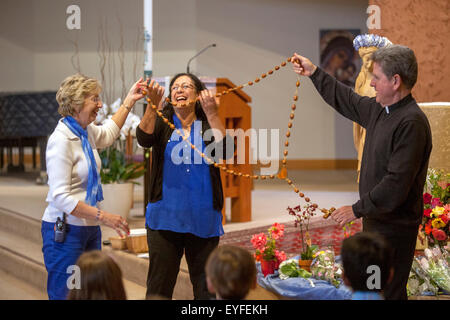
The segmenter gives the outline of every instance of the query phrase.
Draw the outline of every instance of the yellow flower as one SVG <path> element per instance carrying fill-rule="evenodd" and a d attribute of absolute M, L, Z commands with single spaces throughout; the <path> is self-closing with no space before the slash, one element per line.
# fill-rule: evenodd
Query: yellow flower
<path fill-rule="evenodd" d="M 435 206 L 437 207 L 433 208 L 432 213 L 431 212 L 430 217 L 437 217 L 443 214 L 444 214 L 445 209 L 443 207 Z"/>
<path fill-rule="evenodd" d="M 432 220 L 432 224 L 433 228 L 439 229 L 443 227 L 445 227 L 446 224 L 439 218 L 437 218 Z"/>

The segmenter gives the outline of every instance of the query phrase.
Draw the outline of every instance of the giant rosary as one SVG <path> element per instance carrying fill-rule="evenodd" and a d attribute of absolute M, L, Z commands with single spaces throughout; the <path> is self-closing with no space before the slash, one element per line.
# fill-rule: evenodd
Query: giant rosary
<path fill-rule="evenodd" d="M 228 174 L 254 180 L 260 179 L 263 180 L 276 178 L 284 181 L 291 186 L 294 192 L 298 194 L 300 198 L 304 198 L 305 202 L 310 203 L 311 199 L 301 192 L 299 188 L 292 180 L 288 178 L 286 165 L 288 152 L 289 140 L 291 134 L 290 131 L 293 125 L 293 120 L 295 116 L 296 104 L 298 100 L 298 89 L 300 85 L 300 77 L 297 75 L 296 87 L 291 107 L 291 111 L 287 127 L 285 146 L 283 154 L 282 166 L 277 175 L 254 175 L 246 174 L 229 169 L 224 165 L 217 163 L 202 152 L 198 150 L 196 146 L 190 142 L 186 136 L 182 135 L 181 131 L 162 114 L 162 112 L 157 109 L 158 107 L 152 103 L 151 99 L 148 96 L 146 99 L 149 105 L 155 110 L 157 114 L 171 129 L 175 130 L 178 135 L 182 136 L 184 141 L 185 141 L 209 164 L 213 165 Z M 215 97 L 219 98 L 233 91 L 241 89 L 247 86 L 251 86 L 271 75 L 282 67 L 284 67 L 291 62 L 292 58 L 288 58 L 288 59 L 262 75 L 254 80 L 227 90 L 221 93 L 216 93 Z M 165 102 L 182 107 L 196 102 L 199 98 L 194 101 L 187 101 L 178 103 L 174 103 L 167 97 Z M 319 209 L 324 213 L 323 218 L 327 219 L 336 209 L 333 207 L 329 209 L 323 208 Z M 313 203 L 310 205 L 315 208 L 319 208 L 317 204 Z M 146 95 L 147 93 L 144 89 L 142 94 Z"/>

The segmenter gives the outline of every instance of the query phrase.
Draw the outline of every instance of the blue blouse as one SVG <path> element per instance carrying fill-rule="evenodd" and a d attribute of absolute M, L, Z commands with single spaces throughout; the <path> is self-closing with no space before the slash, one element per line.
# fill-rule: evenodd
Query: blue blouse
<path fill-rule="evenodd" d="M 202 238 L 216 237 L 224 234 L 222 223 L 222 214 L 213 208 L 213 201 L 211 179 L 208 165 L 195 150 L 174 131 L 166 146 L 164 156 L 163 173 L 162 200 L 147 205 L 146 214 L 146 226 L 154 230 L 167 230 L 180 233 L 190 233 Z M 204 150 L 205 146 L 202 137 L 202 128 L 201 121 L 195 121 L 191 126 L 189 141 L 200 150 Z M 181 130 L 181 122 L 174 113 L 174 125 Z"/>

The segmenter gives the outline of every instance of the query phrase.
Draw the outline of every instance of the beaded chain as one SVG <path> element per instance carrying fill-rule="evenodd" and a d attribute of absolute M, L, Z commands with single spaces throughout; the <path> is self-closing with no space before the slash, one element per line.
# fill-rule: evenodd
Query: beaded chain
<path fill-rule="evenodd" d="M 196 148 L 196 146 L 189 141 L 188 137 L 184 136 L 178 128 L 165 117 L 161 111 L 157 110 L 157 106 L 152 103 L 148 96 L 146 99 L 149 105 L 155 110 L 157 115 L 172 129 L 179 135 L 209 164 L 213 165 L 228 174 L 240 177 L 257 180 L 258 179 L 264 180 L 277 178 L 285 181 L 292 187 L 294 192 L 296 193 L 308 203 L 312 201 L 301 192 L 298 187 L 287 175 L 287 159 L 290 134 L 290 130 L 293 125 L 293 120 L 295 116 L 296 104 L 298 100 L 298 89 L 300 85 L 300 77 L 297 75 L 296 87 L 291 108 L 291 112 L 289 117 L 288 128 L 286 135 L 285 148 L 283 154 L 282 167 L 277 175 L 255 175 L 245 174 L 231 169 L 227 169 L 226 165 L 220 165 Z M 216 93 L 215 97 L 219 98 L 236 90 L 240 90 L 247 86 L 251 86 L 258 82 L 277 71 L 291 62 L 292 58 L 288 58 L 288 59 L 275 67 L 254 80 L 224 91 L 221 93 Z M 186 106 L 199 100 L 199 96 L 194 100 L 177 103 L 172 102 L 170 98 L 168 97 L 164 100 L 171 105 L 181 107 Z M 319 209 L 324 213 L 323 218 L 327 219 L 336 209 L 333 207 L 329 209 L 323 208 Z M 312 205 L 314 208 L 318 208 L 317 204 L 313 203 Z M 144 90 L 141 92 L 145 95 L 148 93 Z"/>

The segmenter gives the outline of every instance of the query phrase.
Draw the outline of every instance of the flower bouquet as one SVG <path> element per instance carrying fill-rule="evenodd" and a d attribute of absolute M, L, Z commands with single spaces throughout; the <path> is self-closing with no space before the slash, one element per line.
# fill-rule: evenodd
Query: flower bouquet
<path fill-rule="evenodd" d="M 342 270 L 340 265 L 336 264 L 335 261 L 334 250 L 323 250 L 318 252 L 314 255 L 315 259 L 311 265 L 311 270 L 313 278 L 320 280 L 325 280 L 332 284 L 337 288 L 339 287 L 340 283 L 339 279 L 342 274 Z"/>
<path fill-rule="evenodd" d="M 424 232 L 429 243 L 433 244 L 437 244 L 442 248 L 446 245 L 450 235 L 449 226 L 450 228 L 450 182 L 450 174 L 444 174 L 444 172 L 433 169 L 429 169 L 427 175 L 424 193 L 423 195 L 424 207 L 422 224 L 420 226 L 419 232 Z"/>
<path fill-rule="evenodd" d="M 300 230 L 300 240 L 302 249 L 300 254 L 301 260 L 298 261 L 301 266 L 304 261 L 308 264 L 303 266 L 305 270 L 310 271 L 309 266 L 312 261 L 314 257 L 314 253 L 317 251 L 318 247 L 317 245 L 312 245 L 311 239 L 309 233 L 309 224 L 311 217 L 313 217 L 317 208 L 317 204 L 311 204 L 307 203 L 303 208 L 300 205 L 293 208 L 288 207 L 287 209 L 289 214 L 295 216 L 295 227 L 299 226 Z"/>
<path fill-rule="evenodd" d="M 448 292 L 450 292 L 450 270 L 448 261 L 449 257 L 448 253 L 440 248 L 439 246 L 435 246 L 432 250 L 428 249 L 424 249 L 425 257 L 419 258 L 417 256 L 413 262 L 413 274 L 410 278 L 408 284 L 408 291 L 411 295 L 416 293 L 421 294 L 428 292 L 437 295 L 439 288 Z"/>
<path fill-rule="evenodd" d="M 286 256 L 285 252 L 276 249 L 276 241 L 282 239 L 284 235 L 284 225 L 282 224 L 274 223 L 268 230 L 268 237 L 263 233 L 252 235 L 251 242 L 254 248 L 256 249 L 254 254 L 255 260 L 261 263 L 261 269 L 264 276 L 271 274 L 279 267 L 280 263 L 286 260 Z"/>

